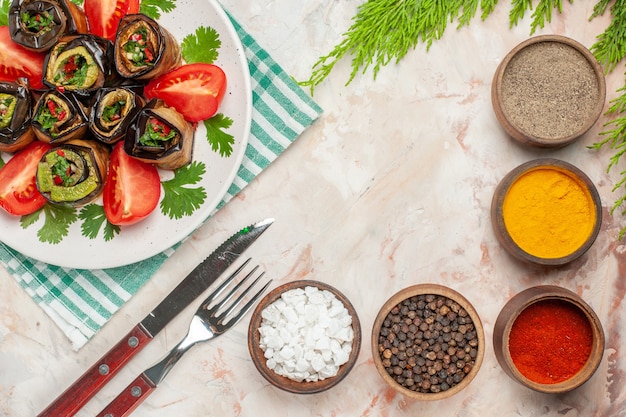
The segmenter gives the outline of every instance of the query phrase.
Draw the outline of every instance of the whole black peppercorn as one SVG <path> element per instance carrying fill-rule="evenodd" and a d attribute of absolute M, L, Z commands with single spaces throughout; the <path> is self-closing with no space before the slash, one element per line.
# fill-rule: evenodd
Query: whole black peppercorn
<path fill-rule="evenodd" d="M 473 367 L 478 354 L 478 336 L 471 318 L 465 309 L 455 301 L 441 295 L 427 294 L 411 297 L 401 302 L 393 308 L 383 321 L 379 334 L 379 354 L 383 360 L 383 365 L 397 383 L 410 390 L 423 393 L 433 393 L 445 391 L 460 383 Z"/>

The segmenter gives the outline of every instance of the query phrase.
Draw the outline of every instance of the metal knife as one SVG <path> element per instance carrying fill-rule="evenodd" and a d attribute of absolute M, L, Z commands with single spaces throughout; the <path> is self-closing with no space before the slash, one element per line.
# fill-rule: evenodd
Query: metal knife
<path fill-rule="evenodd" d="M 274 221 L 271 217 L 240 230 L 223 243 L 201 263 L 184 278 L 160 303 L 119 342 L 41 413 L 37 417 L 72 417 L 133 357 L 138 353 L 180 312 L 184 309 L 209 287 Z"/>

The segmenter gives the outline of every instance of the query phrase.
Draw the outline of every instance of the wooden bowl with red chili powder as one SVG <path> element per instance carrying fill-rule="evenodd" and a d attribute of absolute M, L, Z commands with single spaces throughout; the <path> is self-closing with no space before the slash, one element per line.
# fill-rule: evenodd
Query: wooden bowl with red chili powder
<path fill-rule="evenodd" d="M 531 38 L 519 44 L 508 53 L 498 67 L 494 75 L 491 93 L 493 109 L 498 120 L 508 135 L 524 144 L 546 148 L 562 147 L 572 142 L 587 132 L 597 121 L 603 111 L 606 95 L 606 84 L 602 68 L 592 53 L 580 43 L 570 38 L 559 35 L 543 35 Z"/>
<path fill-rule="evenodd" d="M 494 324 L 493 344 L 497 360 L 506 374 L 516 381 L 527 387 L 539 392 L 556 394 L 571 391 L 586 382 L 596 371 L 602 359 L 605 341 L 602 326 L 597 316 L 590 306 L 572 291 L 557 286 L 545 285 L 530 288 L 519 293 L 506 303 Z"/>
<path fill-rule="evenodd" d="M 526 262 L 548 266 L 562 266 L 582 256 L 594 243 L 600 230 L 602 217 L 602 207 L 599 193 L 590 178 L 577 167 L 564 161 L 553 158 L 539 158 L 522 164 L 511 171 L 500 181 L 494 193 L 491 208 L 491 219 L 494 232 L 502 247 L 516 258 Z"/>

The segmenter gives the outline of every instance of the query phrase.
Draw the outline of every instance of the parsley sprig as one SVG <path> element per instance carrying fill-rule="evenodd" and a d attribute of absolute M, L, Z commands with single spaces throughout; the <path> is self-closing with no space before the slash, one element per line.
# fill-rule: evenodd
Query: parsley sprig
<path fill-rule="evenodd" d="M 218 34 L 213 28 L 201 26 L 192 34 L 186 36 L 181 45 L 181 52 L 185 61 L 189 63 L 205 63 L 212 64 L 218 59 L 221 42 Z M 206 129 L 207 142 L 211 145 L 213 151 L 218 151 L 222 157 L 229 157 L 232 153 L 234 141 L 234 137 L 225 131 L 232 125 L 233 120 L 219 113 L 204 122 Z"/>
<path fill-rule="evenodd" d="M 187 35 L 183 40 L 181 44 L 181 53 L 187 63 L 206 63 L 211 64 L 215 62 L 219 55 L 219 49 L 221 45 L 221 41 L 219 38 L 219 33 L 214 29 L 210 27 L 205 27 L 201 26 L 196 30 L 194 34 Z"/>
<path fill-rule="evenodd" d="M 203 162 L 193 161 L 192 163 L 176 170 L 172 179 L 162 182 L 164 192 L 164 196 L 160 203 L 160 208 L 163 214 L 167 216 L 171 219 L 179 219 L 185 216 L 189 216 L 203 204 L 207 196 L 203 187 L 192 187 L 192 185 L 197 184 L 202 178 L 206 171 L 206 166 Z"/>
<path fill-rule="evenodd" d="M 79 219 L 75 208 L 67 206 L 49 204 L 45 204 L 41 209 L 29 215 L 22 216 L 20 220 L 21 227 L 25 229 L 38 221 L 43 212 L 44 223 L 37 233 L 39 240 L 44 243 L 59 244 L 64 238 L 68 236 L 70 226 Z"/>
<path fill-rule="evenodd" d="M 101 229 L 103 230 L 103 236 L 105 241 L 109 241 L 115 237 L 116 235 L 120 233 L 120 227 L 109 223 L 104 212 L 103 206 L 91 203 L 80 209 L 79 217 L 82 221 L 81 228 L 82 235 L 91 239 L 95 239 L 98 235 Z"/>
<path fill-rule="evenodd" d="M 160 18 L 161 14 L 170 12 L 175 9 L 175 0 L 142 0 L 140 4 L 140 12 L 156 20 Z"/>

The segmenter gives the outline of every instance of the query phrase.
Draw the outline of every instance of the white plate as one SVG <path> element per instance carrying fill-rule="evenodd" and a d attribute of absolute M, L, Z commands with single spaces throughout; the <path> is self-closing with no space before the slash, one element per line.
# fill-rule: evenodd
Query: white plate
<path fill-rule="evenodd" d="M 201 122 L 196 133 L 193 157 L 195 161 L 203 161 L 206 166 L 206 172 L 198 186 L 204 187 L 207 197 L 203 205 L 190 216 L 175 221 L 163 215 L 158 207 L 149 217 L 135 225 L 122 227 L 121 232 L 108 242 L 102 237 L 102 231 L 94 240 L 81 235 L 80 219 L 72 225 L 68 235 L 58 244 L 42 243 L 36 235 L 43 222 L 43 214 L 38 222 L 25 229 L 21 228 L 19 219 L 0 210 L 0 240 L 9 246 L 25 255 L 50 264 L 73 268 L 88 269 L 102 269 L 122 266 L 144 260 L 172 247 L 189 235 L 201 225 L 215 209 L 232 184 L 245 153 L 250 130 L 252 107 L 250 76 L 247 62 L 242 45 L 227 15 L 215 0 L 177 1 L 175 10 L 161 16 L 159 23 L 173 34 L 179 43 L 189 34 L 194 33 L 199 26 L 213 27 L 219 34 L 221 45 L 216 63 L 224 70 L 227 76 L 227 91 L 219 111 L 234 121 L 232 125 L 226 132 L 235 137 L 232 154 L 227 158 L 212 150 L 206 139 L 206 130 Z M 8 155 L 2 154 L 6 162 Z"/>

